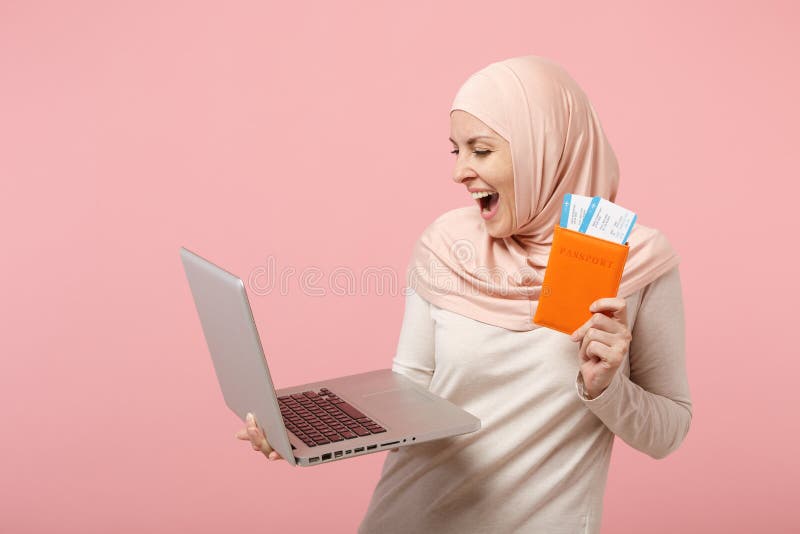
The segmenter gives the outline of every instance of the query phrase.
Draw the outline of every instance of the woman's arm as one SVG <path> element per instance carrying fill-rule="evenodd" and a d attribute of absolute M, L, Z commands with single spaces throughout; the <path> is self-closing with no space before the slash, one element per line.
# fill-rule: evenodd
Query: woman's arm
<path fill-rule="evenodd" d="M 606 390 L 592 400 L 586 397 L 580 372 L 577 381 L 578 391 L 585 404 L 598 416 L 609 429 L 631 446 L 657 459 L 663 458 L 678 448 L 689 430 L 692 414 L 692 406 L 685 366 L 685 329 L 681 285 L 678 267 L 675 267 L 645 287 L 632 332 L 629 350 L 630 379 L 619 368 Z"/>
<path fill-rule="evenodd" d="M 404 316 L 399 338 L 396 354 L 393 360 L 392 370 L 406 376 L 426 388 L 429 387 L 435 366 L 434 323 L 430 313 L 430 304 L 415 292 L 406 295 Z"/>

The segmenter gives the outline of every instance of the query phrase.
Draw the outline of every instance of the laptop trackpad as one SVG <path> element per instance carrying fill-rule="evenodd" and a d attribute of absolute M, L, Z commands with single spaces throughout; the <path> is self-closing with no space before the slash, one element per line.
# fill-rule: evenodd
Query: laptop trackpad
<path fill-rule="evenodd" d="M 433 399 L 411 388 L 400 389 L 371 393 L 364 395 L 363 399 L 371 405 L 378 405 L 389 407 L 406 407 L 412 405 L 417 405 L 431 402 Z"/>

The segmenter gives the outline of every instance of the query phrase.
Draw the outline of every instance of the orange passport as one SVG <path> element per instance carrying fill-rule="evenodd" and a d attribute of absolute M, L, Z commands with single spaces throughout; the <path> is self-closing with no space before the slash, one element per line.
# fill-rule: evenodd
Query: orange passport
<path fill-rule="evenodd" d="M 556 225 L 554 229 L 554 235 L 538 305 L 532 321 L 538 325 L 545 326 L 570 335 L 593 315 L 589 310 L 591 303 L 602 297 L 616 297 L 629 249 L 628 244 L 620 244 Z"/>

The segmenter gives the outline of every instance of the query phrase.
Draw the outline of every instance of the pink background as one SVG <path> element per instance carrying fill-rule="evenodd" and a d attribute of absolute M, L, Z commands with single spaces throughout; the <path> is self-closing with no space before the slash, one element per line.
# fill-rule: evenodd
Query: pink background
<path fill-rule="evenodd" d="M 273 257 L 279 270 L 318 268 L 327 276 L 339 266 L 359 274 L 370 266 L 391 268 L 402 277 L 415 238 L 440 212 L 472 202 L 451 179 L 448 109 L 456 90 L 469 74 L 496 60 L 523 54 L 540 54 L 562 63 L 589 95 L 619 158 L 622 176 L 618 203 L 638 210 L 641 223 L 661 229 L 680 253 L 687 321 L 688 372 L 695 406 L 692 429 L 680 450 L 658 462 L 617 440 L 606 495 L 602 532 L 786 532 L 800 527 L 796 509 L 799 451 L 796 243 L 797 170 L 790 158 L 798 143 L 797 9 L 793 2 L 672 2 L 661 6 L 639 2 L 464 2 L 267 4 L 263 2 L 36 2 L 0 1 L 0 218 L 2 237 L 0 416 L 0 532 L 219 532 L 276 530 L 353 532 L 363 514 L 382 465 L 383 453 L 306 470 L 268 462 L 233 436 L 241 424 L 223 403 L 180 263 L 178 246 L 190 247 L 245 278 Z M 285 294 L 250 295 L 276 383 L 283 386 L 390 366 L 404 305 L 400 292 L 305 295 L 294 275 Z M 320 502 L 323 511 L 311 513 L 303 501 Z"/>

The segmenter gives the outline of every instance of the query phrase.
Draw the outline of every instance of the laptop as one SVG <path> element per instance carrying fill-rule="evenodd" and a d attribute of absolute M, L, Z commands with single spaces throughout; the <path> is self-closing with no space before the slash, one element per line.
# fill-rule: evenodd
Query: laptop
<path fill-rule="evenodd" d="M 249 411 L 255 415 L 273 449 L 292 465 L 310 466 L 477 431 L 481 428 L 481 420 L 404 376 L 388 368 L 275 390 L 244 286 L 241 279 L 185 248 L 181 248 L 180 254 L 216 374 L 226 405 L 244 422 Z"/>

